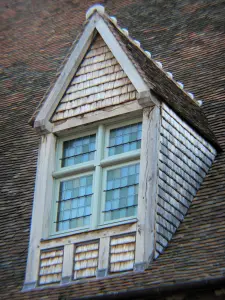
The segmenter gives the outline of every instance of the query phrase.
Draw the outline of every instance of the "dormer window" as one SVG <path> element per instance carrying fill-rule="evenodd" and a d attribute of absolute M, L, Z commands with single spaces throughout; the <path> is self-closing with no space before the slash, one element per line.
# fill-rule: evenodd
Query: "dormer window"
<path fill-rule="evenodd" d="M 194 101 L 161 69 L 161 65 L 150 59 L 148 54 L 141 49 L 139 43 L 131 40 L 101 9 L 97 12 L 93 11 L 63 70 L 36 117 L 34 124 L 41 134 L 41 139 L 38 162 L 29 250 L 25 283 L 25 290 L 46 284 L 58 284 L 91 277 L 101 277 L 119 272 L 144 270 L 164 251 L 183 219 L 201 183 L 213 161 L 216 153 L 215 149 L 203 136 L 207 136 L 214 142 L 200 109 Z M 202 136 L 191 127 L 190 123 L 205 134 Z M 179 113 L 172 110 L 173 105 Z"/>

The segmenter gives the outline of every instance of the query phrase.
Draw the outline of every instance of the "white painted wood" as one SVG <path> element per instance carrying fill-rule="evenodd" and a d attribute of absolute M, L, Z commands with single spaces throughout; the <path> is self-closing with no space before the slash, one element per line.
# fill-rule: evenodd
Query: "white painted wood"
<path fill-rule="evenodd" d="M 97 4 L 96 4 L 92 6 L 87 10 L 86 15 L 86 19 L 89 19 L 94 12 L 96 11 L 100 14 L 104 14 L 105 10 L 104 6 Z"/>
<path fill-rule="evenodd" d="M 95 167 L 95 171 L 94 184 L 93 189 L 95 192 L 93 196 L 93 206 L 92 210 L 93 216 L 92 224 L 92 228 L 96 228 L 98 226 L 99 222 L 100 215 L 99 212 L 101 205 L 101 200 L 102 180 L 102 169 L 100 165 L 100 163 L 104 155 L 104 136 L 105 132 L 104 127 L 103 125 L 100 125 L 98 129 L 97 136 L 96 145 L 96 149 L 98 149 L 97 153 L 96 154 Z"/>
<path fill-rule="evenodd" d="M 72 244 L 66 244 L 64 247 L 63 267 L 62 272 L 62 278 L 67 278 L 67 277 L 71 278 L 72 276 L 72 270 L 74 254 L 74 245 Z"/>
<path fill-rule="evenodd" d="M 103 237 L 100 239 L 99 252 L 98 269 L 100 270 L 104 269 L 108 270 L 109 254 L 110 241 L 110 237 L 108 235 L 107 237 Z"/>
<path fill-rule="evenodd" d="M 157 106 L 152 109 L 144 109 L 143 114 L 142 136 L 140 168 L 141 172 L 140 177 L 138 201 L 138 220 L 136 238 L 136 243 L 135 264 L 149 264 L 153 258 L 153 256 L 155 249 L 155 213 L 157 200 L 158 172 L 159 135 L 160 125 L 160 110 Z"/>
<path fill-rule="evenodd" d="M 95 240 L 100 239 L 104 237 L 108 237 L 116 235 L 124 234 L 134 232 L 136 232 L 136 223 L 133 222 L 129 224 L 123 224 L 115 226 L 115 224 L 111 224 L 110 226 L 106 227 L 96 230 L 87 230 L 86 232 L 82 232 L 78 234 L 74 234 L 70 233 L 69 235 L 58 236 L 60 237 L 55 236 L 51 239 L 42 240 L 40 243 L 40 248 L 43 249 L 47 249 L 73 243 L 76 244 L 90 241 L 91 240 Z"/>
<path fill-rule="evenodd" d="M 52 175 L 55 179 L 57 179 L 74 175 L 79 174 L 85 173 L 86 172 L 93 171 L 95 167 L 94 166 L 93 162 L 89 161 L 91 162 L 83 163 L 82 165 L 74 166 L 65 167 L 65 168 L 58 170 L 53 172 Z"/>
<path fill-rule="evenodd" d="M 40 251 L 39 247 L 40 241 L 42 237 L 43 229 L 46 229 L 45 214 L 46 204 L 46 195 L 51 195 L 51 175 L 53 162 L 54 158 L 55 144 L 55 137 L 53 134 L 49 134 L 49 135 L 41 137 L 41 142 L 39 150 L 39 154 L 37 170 L 36 177 L 34 198 L 32 215 L 32 219 L 30 237 L 29 248 L 28 253 L 26 273 L 25 284 L 31 282 L 36 282 L 37 278 Z M 51 198 L 48 199 L 51 201 Z"/>
<path fill-rule="evenodd" d="M 76 117 L 68 119 L 63 123 L 58 125 L 54 125 L 53 130 L 53 132 L 59 134 L 57 135 L 62 135 L 70 129 L 79 126 L 94 122 L 103 121 L 113 117 L 117 117 L 120 116 L 124 118 L 122 119 L 129 117 L 133 113 L 135 116 L 141 113 L 142 109 L 143 108 L 139 105 L 137 100 L 134 100 L 134 101 L 126 103 L 111 107 L 107 107 L 102 109 L 98 111 L 88 113 L 80 117 Z"/>
<path fill-rule="evenodd" d="M 104 159 L 100 162 L 101 167 L 106 167 L 115 165 L 131 161 L 135 160 L 140 159 L 140 151 L 139 149 L 137 150 L 131 151 L 124 153 L 119 154 L 115 156 L 111 156 Z"/>

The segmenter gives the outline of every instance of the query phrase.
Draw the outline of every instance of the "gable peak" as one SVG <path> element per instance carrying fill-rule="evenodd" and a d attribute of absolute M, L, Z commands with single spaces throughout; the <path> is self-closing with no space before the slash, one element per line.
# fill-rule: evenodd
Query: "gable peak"
<path fill-rule="evenodd" d="M 87 10 L 86 15 L 86 20 L 88 20 L 92 15 L 96 10 L 100 15 L 103 15 L 105 13 L 105 9 L 104 6 L 103 6 L 99 4 L 96 4 L 92 6 Z"/>

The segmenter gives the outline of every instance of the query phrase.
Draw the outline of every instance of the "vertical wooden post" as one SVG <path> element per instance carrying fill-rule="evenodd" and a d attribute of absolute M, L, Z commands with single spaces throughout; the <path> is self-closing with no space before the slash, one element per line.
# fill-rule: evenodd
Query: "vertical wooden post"
<path fill-rule="evenodd" d="M 109 250 L 110 244 L 109 246 L 110 238 L 111 237 L 104 237 L 100 239 L 99 250 L 99 259 L 98 264 L 97 277 L 103 277 L 107 275 L 108 273 L 109 254 Z"/>
<path fill-rule="evenodd" d="M 100 215 L 99 213 L 101 205 L 101 184 L 102 180 L 101 179 L 102 173 L 102 169 L 100 165 L 100 163 L 103 157 L 104 146 L 104 127 L 105 126 L 101 125 L 98 127 L 97 138 L 96 146 L 97 152 L 96 150 L 95 165 L 95 170 L 93 190 L 94 196 L 93 194 L 92 213 L 92 217 L 91 228 L 95 228 L 99 225 L 99 221 Z"/>
<path fill-rule="evenodd" d="M 158 163 L 160 128 L 160 108 L 156 106 L 153 108 L 145 108 L 143 111 L 142 139 L 141 150 L 140 173 L 138 204 L 138 220 L 136 238 L 136 246 L 135 263 L 134 270 L 139 271 L 143 270 L 146 268 L 153 258 L 155 246 L 155 214 L 157 198 L 158 180 Z"/>
<path fill-rule="evenodd" d="M 55 137 L 53 134 L 49 134 L 41 137 L 41 145 L 39 151 L 39 155 L 37 171 L 35 187 L 34 200 L 32 215 L 32 220 L 30 236 L 30 241 L 28 254 L 26 274 L 24 289 L 34 288 L 36 284 L 39 262 L 40 253 L 39 244 L 42 237 L 42 230 L 44 226 L 45 218 L 44 219 L 45 209 L 45 200 L 47 188 L 47 185 L 49 185 L 49 179 L 53 170 L 53 159 L 48 159 L 55 156 Z M 51 201 L 51 197 L 47 200 Z"/>
<path fill-rule="evenodd" d="M 64 253 L 63 262 L 62 279 L 62 283 L 67 283 L 71 281 L 73 276 L 73 267 L 74 249 L 74 245 L 72 244 L 68 244 L 64 246 Z"/>

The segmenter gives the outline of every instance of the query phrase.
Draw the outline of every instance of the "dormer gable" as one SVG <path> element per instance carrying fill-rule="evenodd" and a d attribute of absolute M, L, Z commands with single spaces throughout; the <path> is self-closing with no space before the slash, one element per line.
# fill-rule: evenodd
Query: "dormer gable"
<path fill-rule="evenodd" d="M 138 99 L 138 93 L 134 86 L 100 35 L 97 33 L 88 50 L 67 89 L 51 119 L 53 123 L 63 120 L 67 120 L 69 118 L 81 116 L 85 114 L 134 100 Z"/>
<path fill-rule="evenodd" d="M 55 84 L 35 115 L 34 126 L 42 134 L 32 222 L 31 239 L 27 268 L 26 287 L 54 283 L 63 283 L 89 277 L 100 277 L 119 272 L 132 271 L 143 271 L 165 250 L 183 219 L 212 163 L 219 147 L 203 113 L 197 102 L 183 88 L 182 84 L 174 81 L 170 73 L 164 71 L 160 63 L 152 60 L 149 52 L 145 52 L 138 41 L 133 41 L 126 30 L 119 28 L 115 19 L 107 16 L 101 6 L 94 6 L 87 14 L 87 19 L 84 30 L 77 41 L 71 54 Z M 50 266 L 56 261 L 56 267 Z"/>

